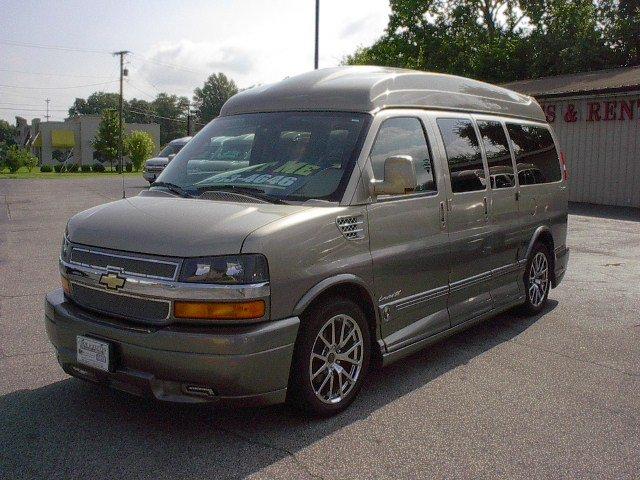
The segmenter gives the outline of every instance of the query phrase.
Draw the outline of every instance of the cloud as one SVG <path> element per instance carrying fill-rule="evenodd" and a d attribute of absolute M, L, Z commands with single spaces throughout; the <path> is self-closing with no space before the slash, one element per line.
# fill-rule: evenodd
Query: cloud
<path fill-rule="evenodd" d="M 340 39 L 345 39 L 360 35 L 363 33 L 368 33 L 371 29 L 371 23 L 376 20 L 376 15 L 370 14 L 366 16 L 349 22 L 341 29 L 340 34 Z"/>
<path fill-rule="evenodd" d="M 173 91 L 185 94 L 190 94 L 196 86 L 200 86 L 210 74 L 221 72 L 241 83 L 249 76 L 255 64 L 251 51 L 235 45 L 217 45 L 205 42 L 195 42 L 185 39 L 175 42 L 162 42 L 155 44 L 145 56 L 140 59 L 141 63 L 137 71 L 146 82 L 161 90 Z"/>

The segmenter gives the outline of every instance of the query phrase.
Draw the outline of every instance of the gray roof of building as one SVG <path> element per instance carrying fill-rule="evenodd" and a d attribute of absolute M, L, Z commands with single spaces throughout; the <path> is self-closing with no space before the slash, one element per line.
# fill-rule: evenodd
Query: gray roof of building
<path fill-rule="evenodd" d="M 597 93 L 608 93 L 640 89 L 640 67 L 636 66 L 565 75 L 541 78 L 507 83 L 501 86 L 518 92 L 537 97 L 544 97 L 565 96 L 574 94 Z"/>
<path fill-rule="evenodd" d="M 449 75 L 383 67 L 351 66 L 322 69 L 287 78 L 277 83 L 254 87 L 239 93 L 228 100 L 221 109 L 221 116 L 245 113 L 288 111 L 335 111 L 372 112 L 387 108 L 423 108 L 499 114 L 544 121 L 545 117 L 540 107 L 534 99 L 507 89 L 470 79 Z"/>

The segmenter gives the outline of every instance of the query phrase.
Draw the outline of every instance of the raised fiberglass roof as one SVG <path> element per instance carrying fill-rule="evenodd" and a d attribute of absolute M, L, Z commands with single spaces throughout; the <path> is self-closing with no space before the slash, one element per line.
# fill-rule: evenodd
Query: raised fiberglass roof
<path fill-rule="evenodd" d="M 373 112 L 386 108 L 422 108 L 498 114 L 543 121 L 545 117 L 540 107 L 533 98 L 507 89 L 471 79 L 450 75 L 384 67 L 351 66 L 322 69 L 287 78 L 277 83 L 250 88 L 230 98 L 221 109 L 221 116 L 245 113 L 288 111 L 334 111 Z"/>

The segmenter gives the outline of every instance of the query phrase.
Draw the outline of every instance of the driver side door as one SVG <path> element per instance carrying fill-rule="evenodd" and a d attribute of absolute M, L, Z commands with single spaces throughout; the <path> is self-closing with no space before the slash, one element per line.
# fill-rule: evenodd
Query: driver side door
<path fill-rule="evenodd" d="M 449 266 L 448 261 L 448 235 L 443 218 L 445 194 L 442 174 L 435 169 L 424 121 L 420 113 L 411 110 L 405 114 L 397 112 L 381 112 L 382 119 L 369 155 L 369 162 L 375 179 L 384 180 L 384 160 L 392 156 L 401 155 L 410 155 L 416 168 L 418 187 L 414 193 L 399 195 L 379 195 L 368 207 L 370 246 L 373 264 L 374 287 L 381 315 L 381 335 L 389 352 L 393 351 L 449 328 L 449 318 L 447 308 Z"/>

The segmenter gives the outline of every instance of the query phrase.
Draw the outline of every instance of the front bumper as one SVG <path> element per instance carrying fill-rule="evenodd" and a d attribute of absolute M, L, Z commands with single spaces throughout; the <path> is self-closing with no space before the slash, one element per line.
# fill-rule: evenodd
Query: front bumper
<path fill-rule="evenodd" d="M 150 183 L 153 183 L 157 178 L 161 172 L 150 172 L 144 171 L 143 174 L 144 179 Z"/>
<path fill-rule="evenodd" d="M 164 327 L 138 326 L 115 319 L 88 312 L 66 299 L 60 289 L 47 295 L 45 303 L 45 321 L 47 333 L 57 352 L 57 358 L 63 369 L 71 375 L 142 396 L 154 397 L 161 400 L 183 402 L 238 402 L 254 405 L 281 403 L 285 399 L 290 367 L 299 321 L 297 317 L 245 326 L 215 326 L 208 328 L 176 325 Z M 112 343 L 115 361 L 113 371 L 103 372 L 76 362 L 76 335 L 89 336 Z"/>

